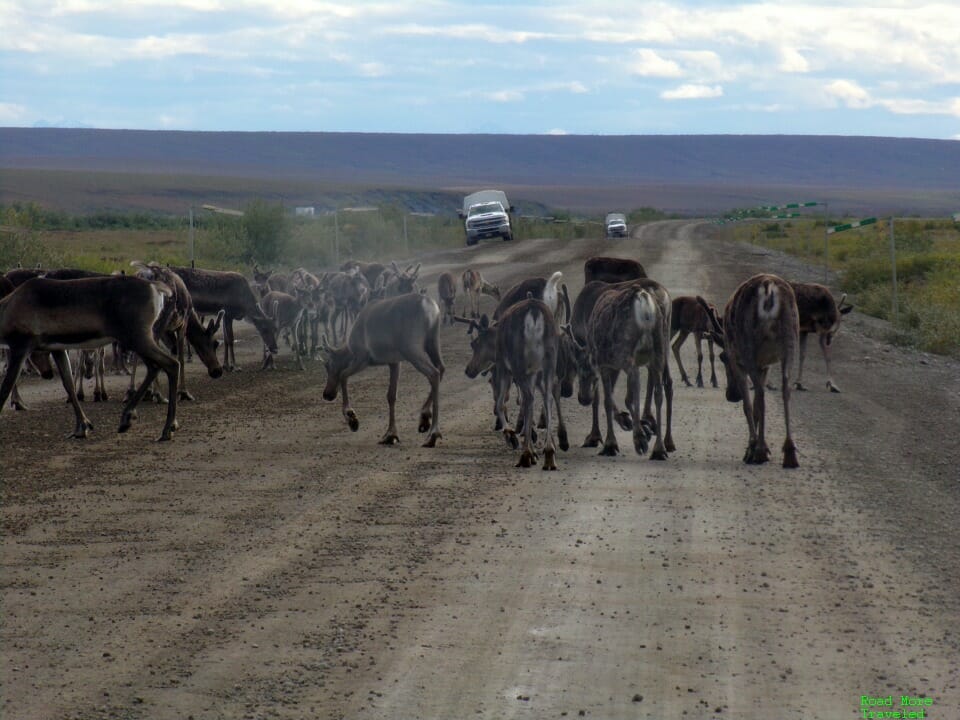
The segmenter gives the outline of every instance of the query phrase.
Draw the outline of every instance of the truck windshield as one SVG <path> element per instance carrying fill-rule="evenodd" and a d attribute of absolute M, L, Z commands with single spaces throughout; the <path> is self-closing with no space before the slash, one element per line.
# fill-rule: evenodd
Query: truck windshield
<path fill-rule="evenodd" d="M 498 202 L 494 202 L 490 203 L 485 203 L 476 205 L 469 207 L 468 216 L 473 216 L 478 214 L 498 212 L 503 212 L 503 206 Z"/>

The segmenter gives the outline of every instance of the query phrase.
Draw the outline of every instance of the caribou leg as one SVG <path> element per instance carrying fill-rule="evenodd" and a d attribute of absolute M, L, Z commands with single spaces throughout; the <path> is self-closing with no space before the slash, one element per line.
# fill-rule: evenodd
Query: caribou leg
<path fill-rule="evenodd" d="M 808 333 L 802 332 L 799 335 L 799 362 L 798 373 L 795 385 L 795 389 L 801 391 L 805 391 L 808 389 L 802 385 L 802 375 L 806 352 L 807 337 Z M 828 371 L 828 378 L 829 376 L 829 369 Z"/>
<path fill-rule="evenodd" d="M 599 429 L 599 413 L 600 393 L 597 386 L 598 382 L 594 378 L 593 385 L 593 390 L 591 403 L 592 411 L 592 423 L 590 432 L 586 437 L 581 447 L 598 447 L 602 441 L 602 436 Z"/>
<path fill-rule="evenodd" d="M 695 334 L 695 339 L 698 367 L 698 371 L 696 381 L 696 385 L 699 389 L 704 387 L 702 371 L 703 358 L 702 345 L 702 336 L 699 332 Z"/>
<path fill-rule="evenodd" d="M 675 452 L 676 448 L 672 435 L 673 383 L 668 363 L 664 362 L 662 377 L 662 381 L 666 402 L 666 434 L 664 438 L 664 447 L 667 452 Z M 660 426 L 658 417 L 658 431 Z"/>
<path fill-rule="evenodd" d="M 514 449 L 519 449 L 519 443 L 515 430 L 509 426 L 508 420 L 506 416 L 505 407 L 507 400 L 507 395 L 509 388 L 512 383 L 512 379 L 509 373 L 494 373 L 495 413 L 497 417 L 497 424 L 501 427 L 505 441 Z"/>
<path fill-rule="evenodd" d="M 93 425 L 82 410 L 76 393 L 71 374 L 69 358 L 66 350 L 58 350 L 51 353 L 57 365 L 62 382 L 75 413 L 76 422 L 74 432 L 69 437 L 81 439 L 88 437 L 88 430 L 92 429 Z"/>
<path fill-rule="evenodd" d="M 516 467 L 531 468 L 538 459 L 533 447 L 532 434 L 534 421 L 533 417 L 535 400 L 533 388 L 533 376 L 527 375 L 518 384 L 521 401 L 520 413 L 524 420 L 523 439 L 521 447 L 521 454 Z"/>
<path fill-rule="evenodd" d="M 385 445 L 399 444 L 399 439 L 396 428 L 395 415 L 395 405 L 397 397 L 398 382 L 399 376 L 399 363 L 391 363 L 389 366 L 389 383 L 387 395 L 389 418 L 388 428 L 386 432 L 379 442 Z"/>
<path fill-rule="evenodd" d="M 691 384 L 683 366 L 680 354 L 680 349 L 690 333 L 686 330 L 680 330 L 672 345 L 673 352 L 676 362 L 681 374 L 681 378 L 685 385 L 689 387 Z"/>
<path fill-rule="evenodd" d="M 834 393 L 840 393 L 840 389 L 835 384 L 832 379 L 831 362 L 830 341 L 829 337 L 825 335 L 821 335 L 819 338 L 819 342 L 825 362 L 827 371 L 827 388 Z"/>
<path fill-rule="evenodd" d="M 783 447 L 783 468 L 795 468 L 799 466 L 796 448 L 791 433 L 789 403 L 791 390 L 790 392 L 789 377 L 790 363 L 786 361 L 781 363 L 782 387 L 782 395 L 784 410 L 786 436 Z"/>
<path fill-rule="evenodd" d="M 435 447 L 438 440 L 442 438 L 439 426 L 439 388 L 445 369 L 439 349 L 439 328 L 428 337 L 423 355 L 416 355 L 409 360 L 413 366 L 428 379 L 431 388 L 430 393 L 421 410 L 419 432 L 428 432 L 428 437 L 422 447 Z"/>
<path fill-rule="evenodd" d="M 601 367 L 600 372 L 604 398 L 604 407 L 606 418 L 606 438 L 603 446 L 599 454 L 606 456 L 614 456 L 619 454 L 619 447 L 614 433 L 613 420 L 614 403 L 613 396 L 613 386 L 616 371 Z"/>
<path fill-rule="evenodd" d="M 633 367 L 626 372 L 627 378 L 628 393 L 627 406 L 633 420 L 633 429 L 632 433 L 635 450 L 641 456 L 645 455 L 649 446 L 647 437 L 640 419 L 639 402 L 639 368 Z"/>
<path fill-rule="evenodd" d="M 553 390 L 553 406 L 556 410 L 557 418 L 557 430 L 558 444 L 560 449 L 565 452 L 569 449 L 569 442 L 566 427 L 563 419 L 560 400 L 560 394 L 559 383 L 554 383 Z"/>
<path fill-rule="evenodd" d="M 749 463 L 754 464 L 762 464 L 769 461 L 770 453 L 765 440 L 765 398 L 767 374 L 766 367 L 752 375 L 754 386 L 753 411 L 753 420 L 755 428 L 755 439 L 753 445 L 753 451 Z"/>
<path fill-rule="evenodd" d="M 662 416 L 661 417 L 664 390 L 663 385 L 663 372 L 661 368 L 653 367 L 648 367 L 648 382 L 652 384 L 654 393 L 656 412 L 656 440 L 650 456 L 650 460 L 665 460 L 668 458 L 661 431 L 662 426 L 661 422 Z M 666 364 L 666 357 L 662 359 Z"/>

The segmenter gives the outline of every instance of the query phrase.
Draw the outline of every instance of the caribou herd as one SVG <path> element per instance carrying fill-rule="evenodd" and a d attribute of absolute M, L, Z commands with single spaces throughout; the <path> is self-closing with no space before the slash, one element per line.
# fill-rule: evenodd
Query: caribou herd
<path fill-rule="evenodd" d="M 543 456 L 543 470 L 557 470 L 557 451 L 570 448 L 560 402 L 576 393 L 579 403 L 592 408 L 592 427 L 581 446 L 600 447 L 601 456 L 620 453 L 614 425 L 632 433 L 635 452 L 661 462 L 676 450 L 672 432 L 674 392 L 669 356 L 671 348 L 681 381 L 692 386 L 680 357 L 680 346 L 692 334 L 697 347 L 697 387 L 704 387 L 702 340 L 708 343 L 711 386 L 717 387 L 714 345 L 726 374 L 726 400 L 742 404 L 749 435 L 743 461 L 754 465 L 770 460 L 765 428 L 769 367 L 779 363 L 786 435 L 782 450 L 784 468 L 799 465 L 790 422 L 791 391 L 806 389 L 801 382 L 807 335 L 816 334 L 827 366 L 827 389 L 839 393 L 831 372 L 830 348 L 842 316 L 853 308 L 821 285 L 790 282 L 767 273 L 744 280 L 721 311 L 699 295 L 673 296 L 634 259 L 593 256 L 584 263 L 584 285 L 572 304 L 561 271 L 546 277 L 528 277 L 501 291 L 474 268 L 439 274 L 435 300 L 418 284 L 420 266 L 348 261 L 335 271 L 313 273 L 302 267 L 286 274 L 253 268 L 253 282 L 239 273 L 133 262 L 130 269 L 107 275 L 72 269 L 15 269 L 0 277 L 0 346 L 6 350 L 6 369 L 0 388 L 0 405 L 27 409 L 16 388 L 25 367 L 50 378 L 55 365 L 76 418 L 72 437 L 85 438 L 93 426 L 82 407 L 84 375 L 98 377 L 93 401 L 107 401 L 103 380 L 105 346 L 113 345 L 114 367 L 132 374 L 117 431 L 129 430 L 138 405 L 148 393 L 168 406 L 160 440 L 170 440 L 177 427 L 177 402 L 195 398 L 186 390 L 184 368 L 187 353 L 196 354 L 213 379 L 239 368 L 235 354 L 234 321 L 246 320 L 254 326 L 263 345 L 263 370 L 275 367 L 281 341 L 290 347 L 299 370 L 311 358 L 321 359 L 326 371 L 325 401 L 341 396 L 343 418 L 353 432 L 359 428 L 359 417 L 349 402 L 348 379 L 370 366 L 389 367 L 388 422 L 381 444 L 400 442 L 395 415 L 400 363 L 408 363 L 428 380 L 429 392 L 420 411 L 419 431 L 426 434 L 425 448 L 440 441 L 440 389 L 445 370 L 439 339 L 442 325 L 466 324 L 472 356 L 464 370 L 469 378 L 488 374 L 492 391 L 494 427 L 520 455 L 516 465 L 529 468 Z M 509 417 L 509 395 L 515 387 L 519 403 L 513 426 Z M 621 373 L 627 379 L 622 405 L 618 405 L 616 385 Z M 165 399 L 153 386 L 162 372 L 168 381 Z M 480 312 L 485 295 L 497 302 L 490 315 Z M 139 385 L 134 381 L 137 360 L 147 371 Z M 222 329 L 223 361 L 219 362 L 217 333 Z M 463 309 L 456 314 L 458 285 L 462 291 Z M 645 369 L 646 380 L 641 411 L 641 371 Z M 600 398 L 605 416 L 604 434 L 600 427 Z M 68 351 L 76 351 L 74 376 Z"/>

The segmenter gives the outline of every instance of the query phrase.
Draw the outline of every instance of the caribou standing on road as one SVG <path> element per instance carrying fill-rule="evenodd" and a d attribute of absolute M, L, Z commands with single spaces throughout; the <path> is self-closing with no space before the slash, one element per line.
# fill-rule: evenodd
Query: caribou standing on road
<path fill-rule="evenodd" d="M 789 282 L 771 274 L 758 274 L 742 283 L 726 305 L 722 323 L 703 298 L 697 298 L 708 312 L 714 331 L 714 339 L 723 349 L 720 355 L 727 377 L 726 399 L 731 402 L 742 402 L 749 433 L 749 441 L 743 460 L 750 465 L 769 462 L 770 452 L 765 439 L 765 389 L 769 367 L 779 361 L 781 369 L 781 389 L 783 401 L 786 436 L 783 446 L 783 468 L 798 468 L 797 451 L 792 437 L 789 406 L 791 389 L 790 378 L 798 344 L 799 319 L 795 294 Z M 754 396 L 751 400 L 747 377 L 752 383 Z"/>
<path fill-rule="evenodd" d="M 796 297 L 799 320 L 799 365 L 795 389 L 802 391 L 808 390 L 802 383 L 802 377 L 808 333 L 816 333 L 823 355 L 827 371 L 827 388 L 834 393 L 841 392 L 832 379 L 830 352 L 833 338 L 839 330 L 842 315 L 850 313 L 854 306 L 850 304 L 845 304 L 846 294 L 842 295 L 840 301 L 836 302 L 827 287 L 814 283 L 803 283 L 791 282 Z"/>
<path fill-rule="evenodd" d="M 178 399 L 182 401 L 195 401 L 194 396 L 186 389 L 185 354 L 188 342 L 197 353 L 212 379 L 222 377 L 223 370 L 216 353 L 218 342 L 215 338 L 221 326 L 223 315 L 222 310 L 204 326 L 194 308 L 192 298 L 181 278 L 169 268 L 153 263 L 146 264 L 132 260 L 131 265 L 138 268 L 137 276 L 147 280 L 161 282 L 171 289 L 172 297 L 164 305 L 163 310 L 154 324 L 154 336 L 159 341 L 163 341 L 171 352 L 176 354 L 179 364 Z M 136 359 L 130 377 L 130 386 L 126 397 L 130 397 L 135 393 Z"/>
<path fill-rule="evenodd" d="M 673 298 L 671 320 L 671 338 L 677 338 L 673 341 L 672 350 L 683 381 L 687 387 L 692 385 L 681 362 L 680 349 L 689 335 L 693 335 L 695 340 L 698 366 L 696 385 L 700 388 L 704 387 L 702 368 L 703 360 L 702 343 L 703 337 L 707 340 L 711 372 L 710 382 L 714 388 L 719 387 L 715 371 L 715 362 L 714 343 L 711 333 L 712 327 L 710 319 L 711 311 L 715 313 L 717 309 L 710 304 L 707 309 L 700 305 L 696 296 L 681 296 Z"/>
<path fill-rule="evenodd" d="M 327 382 L 322 396 L 328 401 L 335 400 L 339 389 L 342 394 L 342 412 L 351 430 L 359 429 L 359 420 L 349 401 L 347 381 L 353 375 L 368 367 L 387 365 L 390 373 L 388 390 L 389 422 L 387 431 L 380 441 L 381 445 L 399 443 L 395 419 L 395 411 L 400 363 L 406 361 L 427 378 L 430 384 L 430 392 L 421 409 L 419 432 L 429 432 L 424 447 L 434 447 L 441 436 L 439 425 L 439 391 L 444 369 L 439 343 L 440 310 L 435 301 L 424 295 L 410 293 L 366 305 L 358 314 L 345 345 L 332 348 L 323 336 L 320 351 L 327 371 Z"/>
<path fill-rule="evenodd" d="M 444 272 L 438 278 L 438 298 L 442 313 L 442 323 L 454 324 L 454 305 L 456 297 L 456 282 L 452 273 L 448 272 Z"/>
<path fill-rule="evenodd" d="M 656 408 L 656 414 L 653 428 L 656 439 L 650 460 L 667 460 L 667 453 L 675 450 L 672 434 L 672 412 L 673 392 L 668 360 L 671 301 L 668 293 L 658 282 L 647 279 L 608 286 L 597 298 L 587 325 L 587 359 L 593 374 L 581 372 L 580 394 L 581 402 L 597 392 L 595 377 L 599 376 L 603 390 L 607 432 L 600 455 L 618 455 L 619 449 L 613 426 L 615 406 L 613 395 L 614 385 L 620 371 L 627 375 L 627 402 L 636 453 L 644 455 L 648 448 L 648 434 L 639 409 L 639 367 L 647 367 L 647 407 L 652 394 Z M 664 394 L 666 398 L 666 434 L 663 434 L 662 409 Z"/>
<path fill-rule="evenodd" d="M 165 284 L 127 276 L 108 276 L 73 280 L 56 280 L 37 278 L 27 281 L 0 302 L 0 343 L 9 347 L 10 359 L 0 390 L 0 412 L 5 404 L 27 356 L 37 350 L 51 352 L 58 368 L 62 382 L 75 412 L 76 422 L 72 437 L 85 438 L 93 427 L 80 406 L 71 376 L 67 350 L 73 348 L 88 349 L 99 348 L 114 339 L 141 357 L 149 369 L 144 380 L 124 406 L 118 432 L 129 430 L 137 405 L 161 369 L 166 373 L 169 385 L 167 416 L 160 440 L 169 440 L 178 426 L 176 417 L 179 362 L 158 345 L 153 335 L 153 326 L 173 292 Z"/>
<path fill-rule="evenodd" d="M 501 293 L 499 287 L 488 282 L 484 279 L 479 271 L 468 268 L 463 272 L 461 280 L 465 298 L 469 301 L 469 318 L 480 319 L 480 301 L 481 295 L 489 295 L 499 302 L 501 298 Z M 462 314 L 467 315 L 467 311 L 465 307 Z"/>
<path fill-rule="evenodd" d="M 529 298 L 510 307 L 499 320 L 496 332 L 496 411 L 508 443 L 515 449 L 519 446 L 515 431 L 509 427 L 504 408 L 511 383 L 516 382 L 520 390 L 521 400 L 520 416 L 523 424 L 523 442 L 517 467 L 531 467 L 537 459 L 532 440 L 533 429 L 534 389 L 538 386 L 542 395 L 545 418 L 544 459 L 542 470 L 556 470 L 555 457 L 556 453 L 551 426 L 552 406 L 558 407 L 556 387 L 556 369 L 559 350 L 559 335 L 552 310 L 542 301 Z"/>
<path fill-rule="evenodd" d="M 261 310 L 252 289 L 244 276 L 235 272 L 206 270 L 183 267 L 170 267 L 182 279 L 192 298 L 194 307 L 199 314 L 216 314 L 223 310 L 224 359 L 223 368 L 228 371 L 237 370 L 235 354 L 233 324 L 234 320 L 248 319 L 254 326 L 270 352 L 278 352 L 275 324 Z"/>

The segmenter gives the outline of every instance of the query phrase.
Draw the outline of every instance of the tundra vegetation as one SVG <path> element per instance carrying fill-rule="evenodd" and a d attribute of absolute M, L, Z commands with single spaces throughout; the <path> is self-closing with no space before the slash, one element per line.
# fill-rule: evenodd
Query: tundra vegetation
<path fill-rule="evenodd" d="M 896 247 L 899 315 L 890 340 L 927 351 L 960 357 L 960 225 L 948 219 L 903 218 L 894 221 Z M 840 290 L 848 293 L 859 311 L 893 322 L 892 270 L 888 221 L 881 218 L 877 224 L 829 235 L 829 268 L 839 274 Z M 824 262 L 824 222 L 823 217 L 731 225 L 734 239 L 789 253 L 815 263 Z M 850 220 L 834 218 L 826 220 L 831 226 Z"/>
<path fill-rule="evenodd" d="M 197 266 L 225 270 L 247 270 L 255 262 L 264 267 L 332 267 L 347 258 L 367 260 L 408 256 L 427 250 L 461 247 L 464 243 L 462 223 L 455 214 L 415 215 L 394 203 L 302 217 L 294 216 L 279 203 L 256 199 L 239 206 L 245 216 L 216 215 L 199 209 L 194 214 L 194 249 Z M 173 215 L 139 212 L 100 211 L 77 215 L 48 209 L 34 203 L 16 203 L 0 207 L 0 267 L 26 266 L 75 267 L 106 272 L 128 265 L 130 260 L 147 258 L 160 264 L 189 265 L 190 226 L 188 214 Z M 602 231 L 599 220 L 561 213 L 547 219 L 519 215 L 515 222 L 515 238 L 554 237 L 561 241 L 589 237 Z M 667 216 L 648 207 L 631 212 L 631 224 L 663 218 Z"/>

